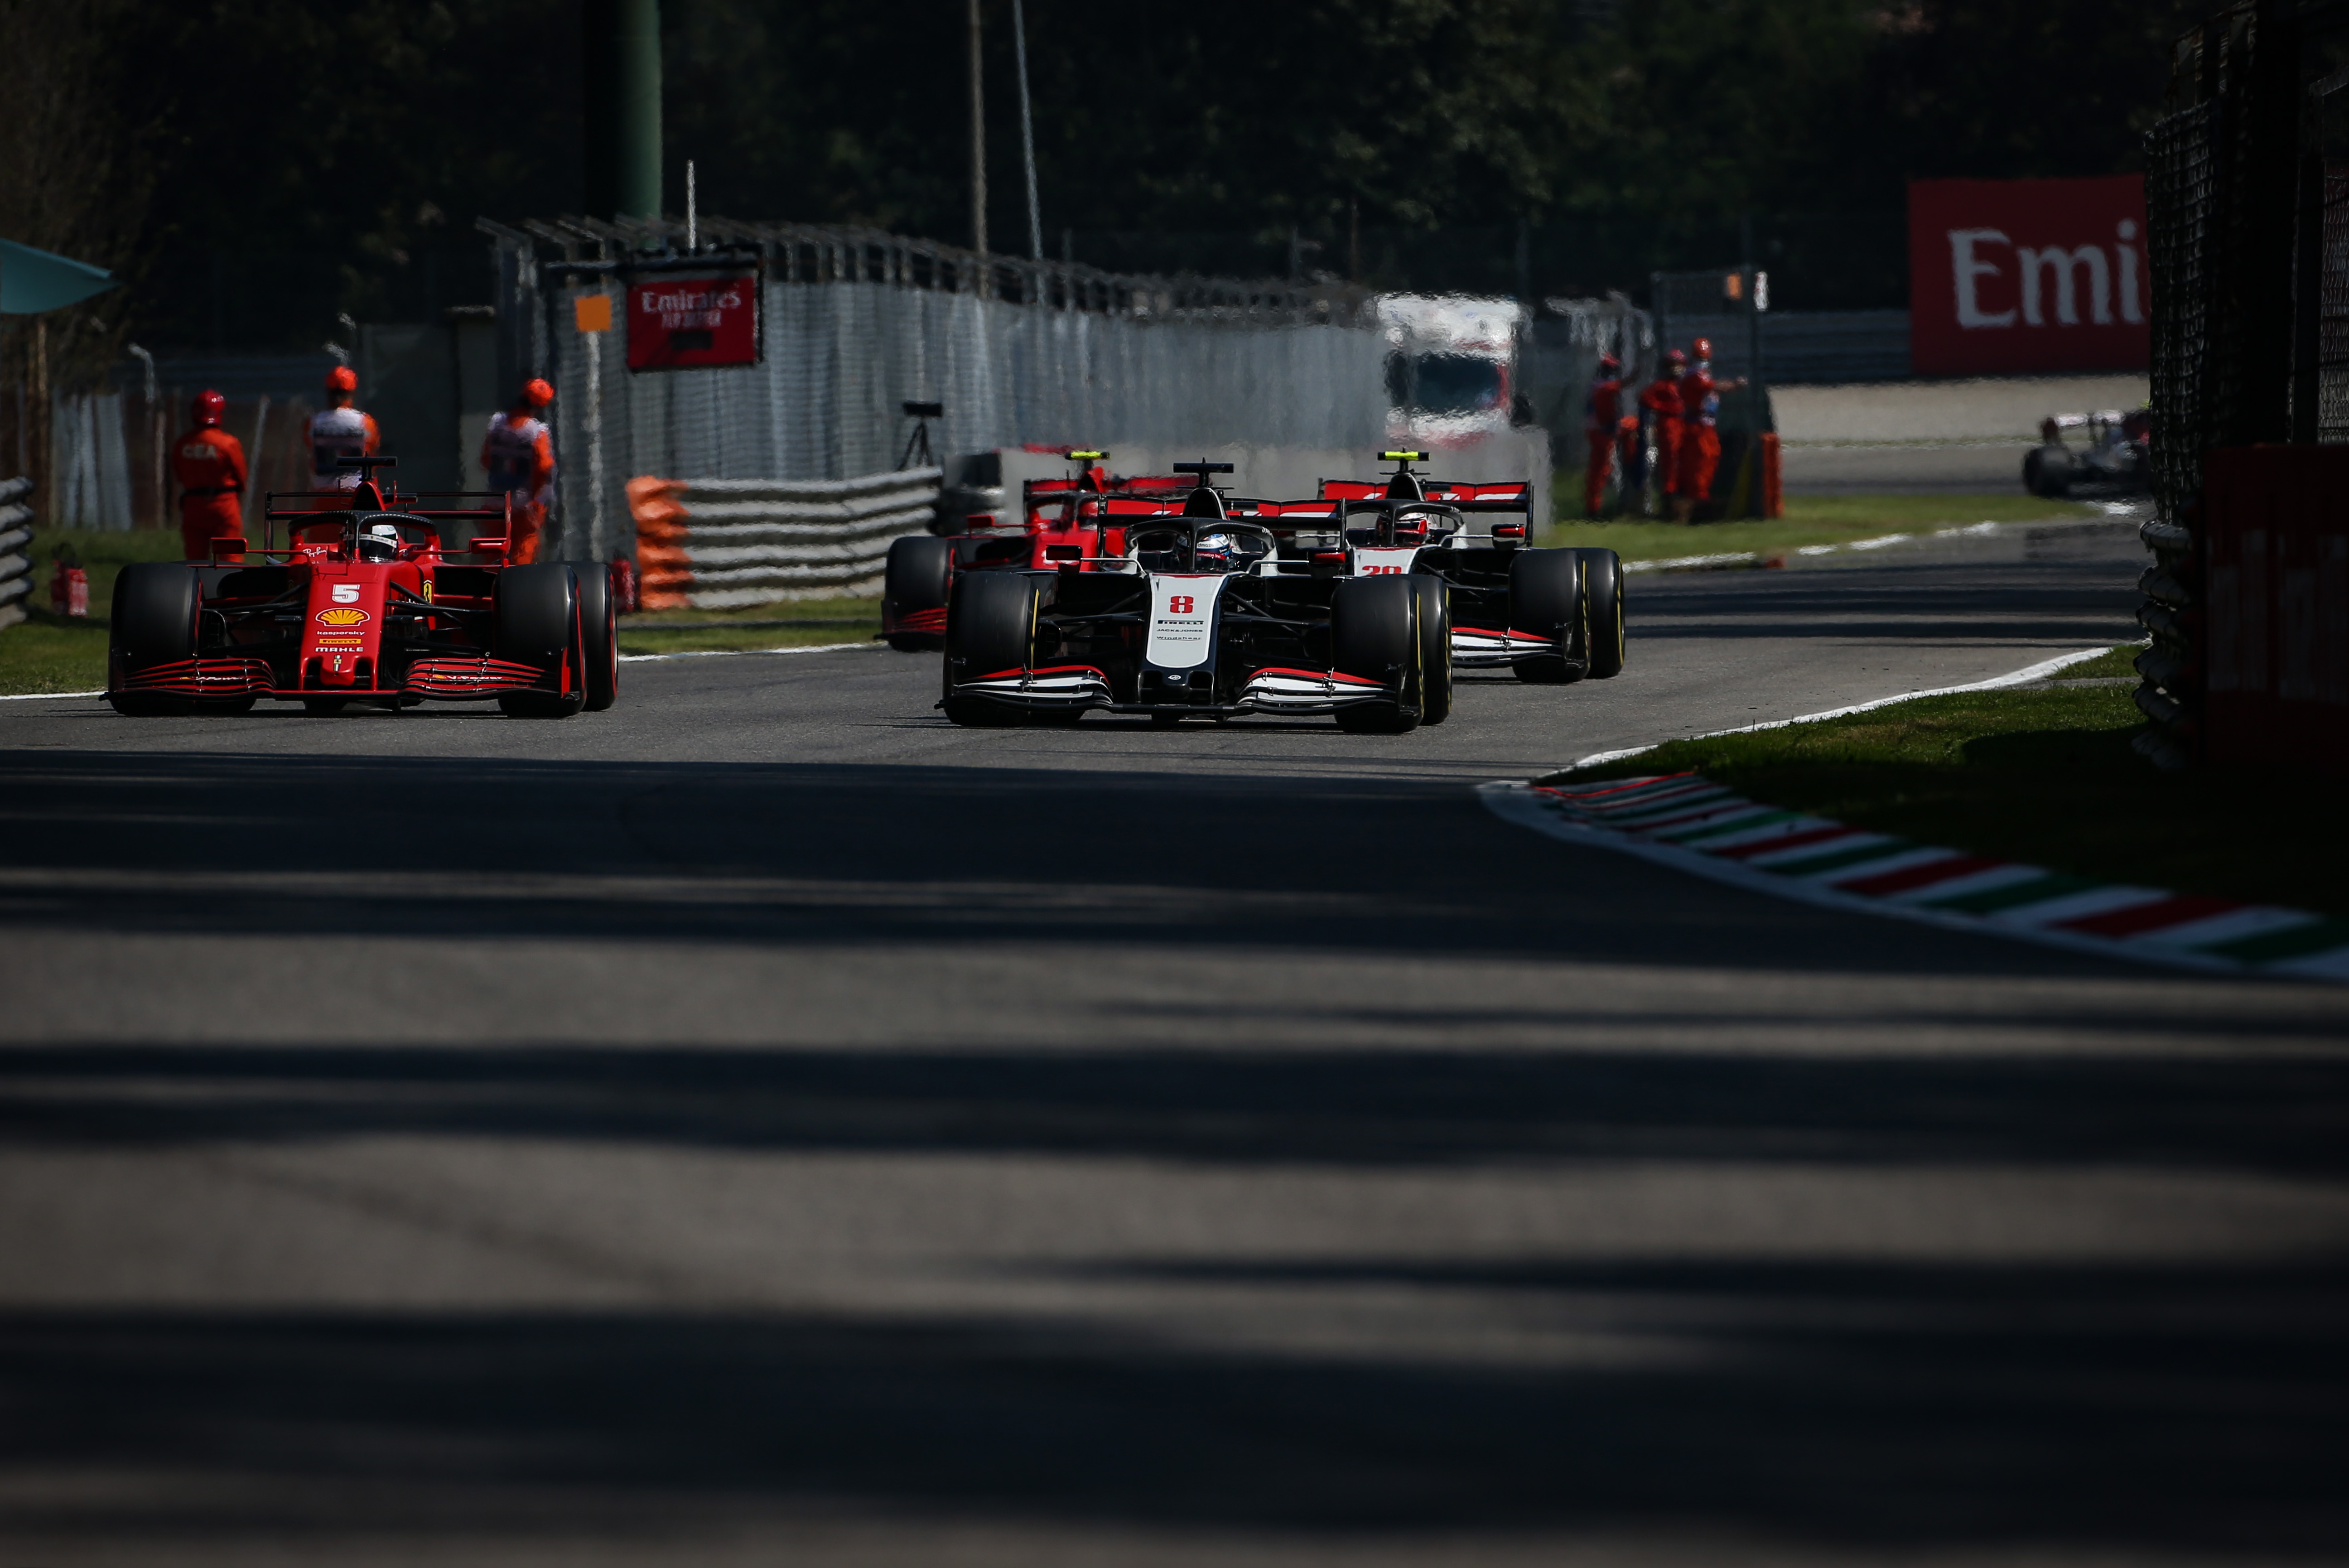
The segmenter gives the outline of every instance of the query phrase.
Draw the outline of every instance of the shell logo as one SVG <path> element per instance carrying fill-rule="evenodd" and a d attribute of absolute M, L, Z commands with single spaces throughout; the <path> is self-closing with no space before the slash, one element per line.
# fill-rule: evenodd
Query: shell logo
<path fill-rule="evenodd" d="M 361 609 L 347 607 L 337 607 L 323 610 L 315 618 L 321 625 L 341 627 L 357 626 L 369 620 L 368 613 Z"/>

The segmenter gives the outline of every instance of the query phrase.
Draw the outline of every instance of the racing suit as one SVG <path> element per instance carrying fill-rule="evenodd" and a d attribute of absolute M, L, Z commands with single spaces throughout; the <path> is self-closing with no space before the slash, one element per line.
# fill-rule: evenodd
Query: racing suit
<path fill-rule="evenodd" d="M 507 560 L 514 565 L 534 562 L 554 491 L 555 470 L 550 429 L 543 421 L 518 410 L 492 416 L 480 459 L 493 488 L 512 494 L 517 531 Z"/>
<path fill-rule="evenodd" d="M 322 410 L 311 417 L 306 434 L 312 456 L 311 488 L 315 491 L 355 491 L 362 481 L 361 472 L 336 468 L 337 459 L 377 455 L 381 444 L 379 430 L 371 416 L 351 406 Z M 322 496 L 312 502 L 312 511 L 337 511 L 348 504 Z"/>
<path fill-rule="evenodd" d="M 1681 378 L 1668 373 L 1649 383 L 1640 393 L 1639 403 L 1652 421 L 1657 456 L 1657 468 L 1664 495 L 1672 496 L 1677 491 L 1682 428 Z"/>
<path fill-rule="evenodd" d="M 1717 425 L 1720 400 L 1708 361 L 1699 361 L 1681 379 L 1680 390 L 1682 407 L 1682 430 L 1677 493 L 1681 501 L 1693 504 L 1708 501 L 1722 451 Z"/>
<path fill-rule="evenodd" d="M 186 557 L 191 560 L 208 559 L 210 539 L 243 534 L 242 502 L 247 478 L 246 459 L 239 441 L 217 427 L 198 427 L 181 436 L 172 448 L 171 463 L 176 482 L 181 486 L 181 524 Z M 242 560 L 240 556 L 229 556 L 223 560 Z"/>
<path fill-rule="evenodd" d="M 1586 433 L 1588 452 L 1585 489 L 1586 515 L 1595 519 L 1601 515 L 1605 486 L 1616 449 L 1621 387 L 1620 376 L 1601 373 L 1591 380 L 1586 405 Z"/>

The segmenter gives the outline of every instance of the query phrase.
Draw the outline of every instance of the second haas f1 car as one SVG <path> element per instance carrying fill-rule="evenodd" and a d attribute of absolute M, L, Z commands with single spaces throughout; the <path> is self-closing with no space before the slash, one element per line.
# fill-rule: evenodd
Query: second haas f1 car
<path fill-rule="evenodd" d="M 1176 464 L 1199 479 L 1178 506 L 1101 520 L 1092 554 L 1071 547 L 1047 569 L 973 570 L 954 575 L 946 620 L 943 709 L 958 724 L 1074 722 L 1092 710 L 1146 714 L 1156 723 L 1248 714 L 1330 715 L 1346 730 L 1396 732 L 1448 718 L 1463 629 L 1474 638 L 1463 661 L 1510 666 L 1528 680 L 1568 680 L 1618 673 L 1623 661 L 1621 573 L 1611 550 L 1526 550 L 1507 535 L 1472 534 L 1468 520 L 1479 512 L 1526 512 L 1524 494 L 1433 500 L 1408 463 L 1420 453 L 1387 453 L 1402 466 L 1371 496 L 1341 493 L 1280 504 L 1229 499 L 1208 481 L 1229 463 Z M 1454 628 L 1455 597 L 1491 626 Z"/>
<path fill-rule="evenodd" d="M 491 701 L 512 717 L 561 718 L 613 705 L 618 683 L 615 612 L 606 572 L 561 563 L 505 565 L 512 536 L 511 499 L 501 494 L 444 498 L 497 504 L 419 510 L 417 497 L 385 489 L 372 472 L 394 459 L 346 460 L 364 474 L 355 492 L 304 493 L 299 499 L 338 510 L 274 510 L 279 494 L 268 497 L 267 520 L 289 524 L 289 547 L 250 551 L 243 538 L 215 539 L 211 561 L 127 566 L 114 585 L 107 698 L 119 713 L 144 716 L 245 711 L 262 699 L 301 702 L 309 712 L 335 713 L 354 703 L 399 709 L 429 701 Z M 470 538 L 464 560 L 443 551 L 440 524 L 495 528 Z"/>

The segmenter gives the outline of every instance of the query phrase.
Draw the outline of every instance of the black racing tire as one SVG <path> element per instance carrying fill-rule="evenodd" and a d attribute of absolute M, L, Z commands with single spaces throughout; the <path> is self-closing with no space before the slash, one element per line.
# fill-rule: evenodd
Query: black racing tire
<path fill-rule="evenodd" d="M 1589 679 L 1611 679 L 1621 672 L 1625 658 L 1624 576 L 1618 553 L 1610 549 L 1588 547 L 1573 550 L 1583 563 L 1583 607 Z"/>
<path fill-rule="evenodd" d="M 2026 455 L 2023 465 L 2024 485 L 2029 493 L 2047 499 L 2061 499 L 2067 495 L 2072 485 L 2078 477 L 2077 467 L 2070 450 L 2059 443 L 2049 443 L 2035 449 Z"/>
<path fill-rule="evenodd" d="M 1570 646 L 1583 615 L 1583 565 L 1579 552 L 1567 548 L 1517 551 L 1510 562 L 1508 625 L 1556 639 L 1560 647 Z M 1562 655 L 1515 661 L 1511 667 L 1517 680 L 1530 683 L 1564 684 L 1580 678 L 1571 662 Z"/>
<path fill-rule="evenodd" d="M 893 541 L 886 557 L 883 613 L 885 624 L 895 617 L 947 607 L 953 581 L 954 545 L 948 539 L 929 535 L 911 535 Z M 928 633 L 896 633 L 888 637 L 889 647 L 901 651 L 921 651 L 940 648 L 943 639 Z"/>
<path fill-rule="evenodd" d="M 500 658 L 537 667 L 552 676 L 558 672 L 566 655 L 584 655 L 578 577 L 567 563 L 538 563 L 503 568 L 492 591 L 495 608 L 495 651 Z M 584 689 L 564 693 L 542 691 L 503 693 L 497 699 L 502 711 L 515 718 L 567 718 L 581 711 L 587 698 Z"/>
<path fill-rule="evenodd" d="M 1423 687 L 1417 617 L 1420 600 L 1408 575 L 1350 577 L 1339 583 L 1331 601 L 1330 630 L 1332 668 L 1339 672 L 1399 684 L 1398 701 L 1369 703 L 1340 709 L 1335 716 L 1340 727 L 1350 732 L 1401 733 L 1417 727 Z"/>
<path fill-rule="evenodd" d="M 610 588 L 609 568 L 592 563 L 574 572 L 579 597 L 579 622 L 583 644 L 582 672 L 585 693 L 584 711 L 599 711 L 610 709 L 616 700 L 617 670 L 616 608 Z"/>
<path fill-rule="evenodd" d="M 199 571 L 178 563 L 147 562 L 127 565 L 118 575 L 114 587 L 109 622 L 110 651 L 126 657 L 134 665 L 185 659 L 195 656 L 197 615 L 202 596 Z"/>
<path fill-rule="evenodd" d="M 982 698 L 953 695 L 956 680 L 979 679 L 1007 670 L 1032 668 L 1036 622 L 1041 597 L 1036 583 L 1024 574 L 1006 572 L 963 573 L 955 582 L 948 607 L 945 657 L 947 717 L 957 724 L 974 727 L 1009 727 L 1028 722 L 1027 710 Z"/>
<path fill-rule="evenodd" d="M 500 658 L 551 669 L 571 646 L 576 630 L 580 596 L 576 574 L 568 563 L 540 563 L 506 567 L 499 572 L 493 592 L 495 614 L 495 652 Z"/>
<path fill-rule="evenodd" d="M 1411 574 L 1407 578 L 1418 598 L 1416 612 L 1422 682 L 1421 724 L 1440 724 L 1449 717 L 1453 706 L 1454 686 L 1451 642 L 1450 586 L 1444 579 L 1428 574 Z"/>
<path fill-rule="evenodd" d="M 155 663 L 175 662 L 195 657 L 197 616 L 201 599 L 201 581 L 198 569 L 176 563 L 147 562 L 124 566 L 116 577 L 109 612 L 109 670 L 121 674 Z M 186 697 L 157 691 L 109 691 L 108 702 L 119 715 L 138 717 L 185 716 L 195 709 Z"/>

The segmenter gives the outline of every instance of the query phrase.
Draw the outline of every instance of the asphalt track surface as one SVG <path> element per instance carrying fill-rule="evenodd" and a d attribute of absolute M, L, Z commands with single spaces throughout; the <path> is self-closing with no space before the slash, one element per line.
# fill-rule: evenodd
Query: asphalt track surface
<path fill-rule="evenodd" d="M 932 713 L 936 662 L 876 651 L 632 664 L 617 710 L 549 724 L 466 712 L 128 722 L 88 701 L 8 703 L 0 722 L 8 998 L 0 1108 L 0 1563 L 2314 1563 L 2349 1549 L 2349 1081 L 2342 990 L 2176 974 L 1773 900 L 1503 825 L 1468 787 L 1619 745 L 1982 677 L 2127 636 L 2137 556 L 2124 529 L 2091 526 L 1795 571 L 1634 579 L 1632 663 L 1621 680 L 1560 690 L 1470 683 L 1450 724 L 1403 737 L 1345 737 L 1325 723 L 958 732 Z"/>

